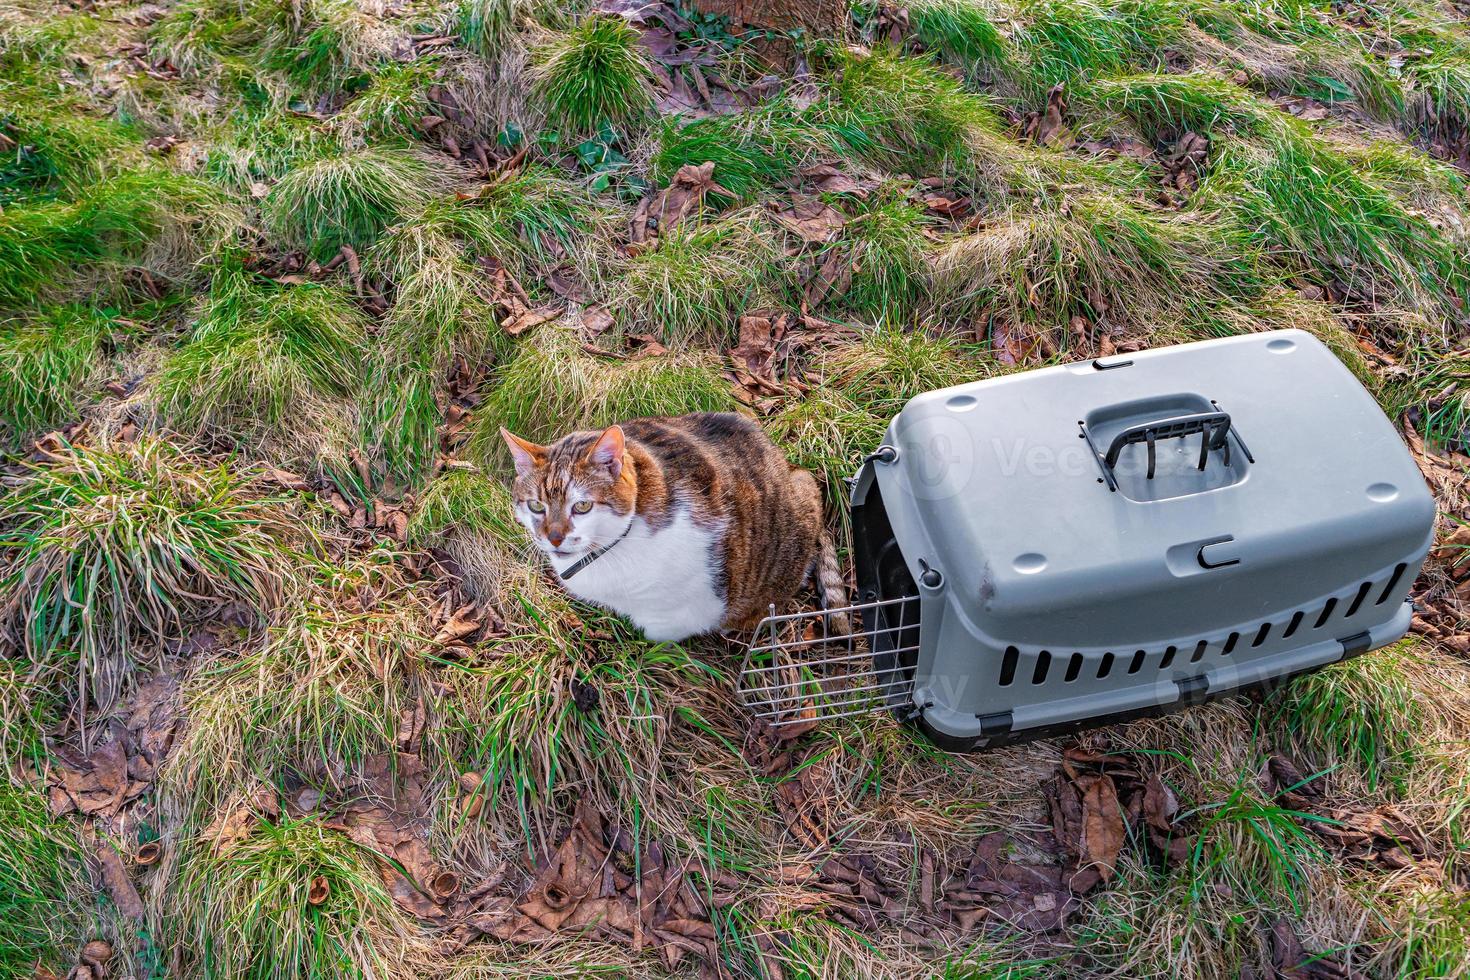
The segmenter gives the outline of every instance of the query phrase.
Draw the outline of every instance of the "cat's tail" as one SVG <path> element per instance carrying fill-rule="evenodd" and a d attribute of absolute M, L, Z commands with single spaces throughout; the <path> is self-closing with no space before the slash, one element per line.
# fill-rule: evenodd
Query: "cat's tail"
<path fill-rule="evenodd" d="M 816 579 L 823 609 L 843 609 L 849 605 L 845 579 L 838 560 L 834 541 L 830 533 L 824 529 L 820 534 L 816 570 Z M 851 624 L 847 612 L 836 612 L 824 617 L 824 621 L 828 635 L 848 635 L 851 631 Z"/>

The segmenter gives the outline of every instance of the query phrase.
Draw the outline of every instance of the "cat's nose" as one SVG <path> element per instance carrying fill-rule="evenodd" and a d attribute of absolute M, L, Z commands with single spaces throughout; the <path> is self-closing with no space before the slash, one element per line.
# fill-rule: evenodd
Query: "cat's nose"
<path fill-rule="evenodd" d="M 564 532 L 554 531 L 547 530 L 547 541 L 554 547 L 559 547 L 563 541 L 565 536 Z"/>

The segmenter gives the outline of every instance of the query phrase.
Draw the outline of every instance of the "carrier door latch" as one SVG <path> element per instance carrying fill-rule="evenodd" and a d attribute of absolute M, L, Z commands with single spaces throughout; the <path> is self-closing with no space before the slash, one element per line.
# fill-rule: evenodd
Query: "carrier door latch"
<path fill-rule="evenodd" d="M 1212 569 L 1237 565 L 1240 561 L 1237 544 L 1232 537 L 1228 536 L 1221 540 L 1203 545 L 1198 549 L 1197 558 L 1200 567 L 1207 569 Z"/>

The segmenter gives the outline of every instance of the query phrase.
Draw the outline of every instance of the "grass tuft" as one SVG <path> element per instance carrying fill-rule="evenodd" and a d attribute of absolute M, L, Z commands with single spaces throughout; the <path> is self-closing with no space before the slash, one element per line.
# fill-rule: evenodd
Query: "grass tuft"
<path fill-rule="evenodd" d="M 0 625 L 37 669 L 72 673 L 76 691 L 108 709 L 137 661 L 155 656 L 157 642 L 179 638 L 189 622 L 227 602 L 241 602 L 247 610 L 268 610 L 280 600 L 287 580 L 285 541 L 288 526 L 277 501 L 265 499 L 252 489 L 250 476 L 192 459 L 166 443 L 147 441 L 110 450 L 73 448 L 54 463 L 39 465 L 12 479 L 0 501 L 0 587 L 11 599 Z"/>
<path fill-rule="evenodd" d="M 184 345 L 167 357 L 154 384 L 160 412 L 175 425 L 191 431 L 217 431 L 250 439 L 267 438 L 280 433 L 310 441 L 311 430 L 321 427 L 361 381 L 362 351 L 367 339 L 367 320 L 337 287 L 314 283 L 286 286 L 253 282 L 237 268 L 220 270 Z"/>
<path fill-rule="evenodd" d="M 39 309 L 26 317 L 0 322 L 0 419 L 16 439 L 61 423 L 74 416 L 88 385 L 94 382 L 113 327 L 110 316 L 101 311 L 78 304 Z"/>
<path fill-rule="evenodd" d="M 622 127 L 640 125 L 653 105 L 649 88 L 650 69 L 638 42 L 638 32 L 619 17 L 598 14 L 587 17 L 570 31 L 551 40 L 536 49 L 533 79 L 536 94 L 543 99 L 550 122 L 568 136 L 589 135 L 606 123 Z"/>
<path fill-rule="evenodd" d="M 1409 674 L 1416 672 L 1419 659 L 1408 644 L 1401 644 L 1296 679 L 1273 698 L 1273 727 L 1290 734 L 1291 742 L 1303 749 L 1317 770 L 1328 770 L 1346 764 L 1361 772 L 1370 791 L 1378 790 L 1383 783 L 1400 783 L 1402 776 L 1413 768 L 1419 754 L 1424 725 Z"/>
<path fill-rule="evenodd" d="M 731 410 L 736 406 L 728 385 L 711 359 L 691 356 L 669 356 L 630 361 L 607 360 L 585 353 L 572 331 L 545 327 L 538 329 L 534 343 L 522 345 L 498 373 L 495 386 L 476 415 L 470 455 L 487 466 L 509 462 L 498 428 L 503 426 L 528 440 L 547 442 L 572 431 L 606 426 L 618 421 L 645 415 L 676 415 L 690 412 Z"/>
<path fill-rule="evenodd" d="M 261 204 L 266 222 L 286 246 L 304 249 L 320 260 L 329 259 L 345 244 L 363 252 L 390 225 L 401 220 L 430 197 L 443 178 L 442 173 L 429 167 L 422 157 L 408 149 L 378 147 L 305 162 L 282 177 Z"/>
<path fill-rule="evenodd" d="M 77 897 L 86 891 L 85 871 L 78 841 L 70 826 L 52 819 L 43 796 L 0 780 L 0 880 L 6 883 L 0 890 L 0 977 L 20 980 L 43 971 L 64 971 L 73 952 L 69 947 L 80 930 Z"/>
<path fill-rule="evenodd" d="M 394 945 L 406 940 L 406 930 L 369 852 L 313 817 L 258 823 L 253 833 L 221 856 L 211 855 L 208 842 L 193 843 L 172 903 L 185 920 L 190 947 L 204 976 L 310 977 L 328 980 L 399 975 L 394 963 L 404 953 Z M 307 898 L 316 880 L 325 880 L 326 899 L 315 906 Z"/>
<path fill-rule="evenodd" d="M 712 341 L 717 347 L 733 337 L 740 311 L 770 298 L 773 282 L 779 282 L 776 264 L 778 256 L 773 237 L 760 212 L 752 208 L 704 224 L 685 224 L 661 236 L 654 246 L 634 256 L 615 288 L 614 306 L 668 344 L 685 345 L 697 340 Z"/>

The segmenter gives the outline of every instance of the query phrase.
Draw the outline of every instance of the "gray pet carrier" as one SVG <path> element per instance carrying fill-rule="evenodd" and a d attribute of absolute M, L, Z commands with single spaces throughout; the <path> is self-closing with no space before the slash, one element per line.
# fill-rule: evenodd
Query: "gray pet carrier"
<path fill-rule="evenodd" d="M 948 748 L 983 748 L 1161 712 L 1241 689 L 1260 687 L 1389 643 L 1406 634 L 1412 611 L 1405 597 L 1433 540 L 1435 503 L 1394 427 L 1351 373 L 1310 333 L 1280 330 L 1037 370 L 923 394 L 904 406 L 851 488 L 858 594 L 847 635 L 829 627 L 834 612 L 772 616 L 761 624 L 742 672 L 741 692 L 753 711 L 778 726 L 879 709 L 893 710 Z"/>

